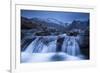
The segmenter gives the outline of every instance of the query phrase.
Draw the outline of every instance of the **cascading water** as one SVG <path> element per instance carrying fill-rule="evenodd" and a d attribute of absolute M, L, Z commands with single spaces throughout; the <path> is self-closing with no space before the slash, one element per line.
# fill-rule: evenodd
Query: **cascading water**
<path fill-rule="evenodd" d="M 57 44 L 58 42 L 56 41 L 60 39 L 56 36 L 46 36 L 36 37 L 36 39 L 31 42 L 29 46 L 28 46 L 24 52 L 30 54 L 32 58 L 31 57 L 31 61 L 34 61 L 32 62 L 37 61 L 35 62 L 39 61 L 43 61 L 41 60 L 46 61 L 48 60 L 49 62 L 52 58 L 52 60 L 55 58 L 59 58 L 60 59 L 64 58 L 64 60 L 77 59 L 81 59 L 77 56 L 81 54 L 80 51 L 79 45 L 78 45 L 76 37 L 74 36 L 60 35 L 60 37 L 62 37 L 64 39 L 61 45 L 60 44 L 61 47 L 59 52 L 56 50 L 58 49 L 57 47 L 58 45 Z M 28 61 L 30 61 L 29 59 Z M 22 56 L 23 58 L 23 55 Z"/>
<path fill-rule="evenodd" d="M 43 53 L 56 52 L 56 40 L 54 40 L 48 43 L 48 44 L 43 46 L 43 48 L 41 52 Z"/>
<path fill-rule="evenodd" d="M 73 56 L 80 55 L 80 49 L 75 37 L 71 36 L 66 36 L 62 46 L 62 51 L 67 53 L 68 54 Z"/>
<path fill-rule="evenodd" d="M 31 42 L 30 45 L 26 48 L 25 52 L 32 53 L 34 49 L 35 52 L 36 50 L 37 44 L 39 40 L 39 38 L 36 38 L 33 42 L 32 40 L 32 44 Z M 39 45 L 39 44 L 38 43 L 38 45 Z"/>
<path fill-rule="evenodd" d="M 33 40 L 27 48 L 26 48 L 25 52 L 32 53 L 45 53 L 52 52 L 56 52 L 56 39 L 53 39 L 53 40 L 49 42 L 48 41 L 52 39 L 50 38 L 46 43 L 46 38 L 42 37 L 41 39 L 41 37 L 37 37 L 34 41 Z"/>

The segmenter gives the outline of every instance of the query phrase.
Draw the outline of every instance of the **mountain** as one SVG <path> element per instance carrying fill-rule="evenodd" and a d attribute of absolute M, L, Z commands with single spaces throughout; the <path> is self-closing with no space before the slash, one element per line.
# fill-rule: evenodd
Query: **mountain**
<path fill-rule="evenodd" d="M 21 17 L 21 29 L 25 31 L 23 32 L 22 30 L 21 34 L 22 32 L 25 36 L 27 33 L 27 35 L 31 34 L 38 35 L 42 36 L 40 35 L 55 35 L 64 34 L 62 33 L 70 34 L 71 32 L 71 34 L 80 32 L 84 32 L 86 29 L 87 28 L 89 27 L 89 20 L 87 21 L 77 21 L 75 20 L 71 22 L 73 23 L 69 23 L 65 22 L 67 23 L 62 23 L 62 22 L 52 18 L 43 19 L 39 18 L 32 18 L 30 19 L 25 17 Z M 32 32 L 29 31 L 30 29 L 31 31 Z"/>
<path fill-rule="evenodd" d="M 89 20 L 85 21 L 78 21 L 74 20 L 67 28 L 69 30 L 77 29 L 84 30 L 88 27 L 89 27 Z"/>
<path fill-rule="evenodd" d="M 25 35 L 29 36 L 30 35 L 35 35 L 42 36 L 46 35 L 44 36 L 49 35 L 56 35 L 60 33 L 63 33 L 65 31 L 65 27 L 62 25 L 60 25 L 60 22 L 56 20 L 55 21 L 55 23 L 53 20 L 55 19 L 49 19 L 50 20 L 46 19 L 46 20 L 38 18 L 32 18 L 30 19 L 25 17 L 21 17 L 21 31 L 22 37 L 21 35 L 22 39 Z M 52 20 L 52 21 L 51 21 L 51 20 Z"/>
<path fill-rule="evenodd" d="M 59 31 L 64 31 L 65 27 L 64 28 L 63 23 L 55 19 L 51 18 L 43 19 L 45 20 L 38 18 L 32 18 L 31 21 L 34 22 L 35 22 L 42 25 L 42 26 L 46 26 L 48 29 L 51 28 L 55 29 Z"/>
<path fill-rule="evenodd" d="M 65 29 L 65 28 L 62 22 L 59 21 L 55 19 L 49 18 L 45 20 L 38 18 L 33 18 L 29 19 L 24 17 L 21 17 L 21 21 L 22 29 L 24 28 L 29 29 L 40 28 L 44 28 L 45 27 L 49 29 L 52 29 L 50 28 L 55 29 L 59 31 L 64 31 Z"/>
<path fill-rule="evenodd" d="M 30 20 L 30 19 L 23 17 L 21 17 L 21 29 L 31 29 L 36 27 L 37 25 L 37 23 L 32 23 Z"/>

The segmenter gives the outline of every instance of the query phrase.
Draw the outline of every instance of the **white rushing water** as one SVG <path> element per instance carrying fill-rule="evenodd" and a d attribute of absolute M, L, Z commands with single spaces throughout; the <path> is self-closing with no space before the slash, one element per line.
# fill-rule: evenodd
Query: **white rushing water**
<path fill-rule="evenodd" d="M 71 36 L 71 37 L 66 36 L 68 37 L 65 37 L 65 39 L 63 43 L 62 50 L 62 51 L 67 53 L 68 54 L 73 56 L 80 55 L 80 49 L 75 37 Z"/>
<path fill-rule="evenodd" d="M 33 41 L 32 41 L 26 49 L 26 50 L 21 53 L 21 62 L 35 62 L 50 61 L 55 61 L 70 60 L 77 60 L 82 59 L 78 56 L 81 55 L 80 49 L 78 44 L 77 41 L 76 37 L 74 36 L 60 35 L 59 37 L 64 39 L 63 42 L 62 44 L 61 42 L 61 47 L 59 52 L 57 52 L 57 48 L 58 50 L 57 45 L 58 43 L 57 40 L 60 39 L 56 36 L 46 36 L 38 37 Z"/>

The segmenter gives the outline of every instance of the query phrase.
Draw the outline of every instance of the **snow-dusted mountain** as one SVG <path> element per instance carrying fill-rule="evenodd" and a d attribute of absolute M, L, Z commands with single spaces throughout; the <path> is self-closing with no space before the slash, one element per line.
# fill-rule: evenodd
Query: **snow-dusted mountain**
<path fill-rule="evenodd" d="M 76 32 L 84 32 L 88 27 L 89 29 L 89 20 L 85 21 L 76 20 L 78 21 L 75 20 L 71 22 L 73 23 L 70 23 L 70 24 L 66 22 L 67 23 L 64 23 L 58 20 L 51 18 L 44 19 L 38 18 L 32 18 L 30 19 L 25 17 L 21 17 L 21 29 L 24 30 L 22 29 L 27 30 L 27 31 L 29 35 L 29 30 L 33 31 L 31 33 L 35 34 L 36 35 L 52 35 L 63 34 L 64 33 L 69 34 L 71 31 L 71 33 Z"/>

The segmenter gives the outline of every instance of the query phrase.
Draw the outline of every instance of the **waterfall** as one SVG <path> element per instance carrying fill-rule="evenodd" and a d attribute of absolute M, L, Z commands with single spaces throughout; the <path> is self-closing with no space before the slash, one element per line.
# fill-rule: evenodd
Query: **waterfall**
<path fill-rule="evenodd" d="M 50 42 L 49 42 L 48 46 L 46 47 L 48 47 L 48 51 L 46 52 L 56 52 L 56 41 L 58 40 L 54 40 Z"/>
<path fill-rule="evenodd" d="M 50 61 L 53 60 L 51 61 L 60 60 L 76 60 L 78 59 L 79 61 L 80 57 L 79 58 L 80 54 L 82 56 L 80 52 L 80 48 L 78 42 L 77 43 L 77 38 L 74 36 L 61 35 L 59 36 L 42 36 L 38 37 L 38 35 L 28 46 L 27 48 L 26 46 L 26 50 L 22 52 L 21 57 L 21 62 L 36 61 L 48 61 L 46 60 Z M 61 42 L 60 45 L 60 47 L 57 46 L 59 46 L 59 42 Z"/>
<path fill-rule="evenodd" d="M 39 43 L 34 45 L 36 45 L 35 50 L 37 50 L 37 53 L 43 53 L 56 52 L 56 39 L 54 39 L 52 40 L 52 38 L 49 38 L 45 37 L 47 38 L 44 37 L 42 38 L 37 42 Z M 35 53 L 34 49 L 33 52 L 34 53 Z M 52 41 L 50 41 L 51 39 Z M 49 41 L 51 42 L 48 42 Z"/>
<path fill-rule="evenodd" d="M 51 40 L 52 38 L 49 38 L 49 40 L 46 40 L 47 38 L 44 38 L 44 37 L 42 38 L 41 37 L 37 37 L 34 41 L 32 41 L 32 43 L 27 47 L 25 51 L 30 53 L 49 53 L 49 52 L 56 52 L 56 49 L 57 49 L 57 44 L 56 44 L 57 43 L 57 38 L 53 39 L 52 41 L 49 41 L 49 40 Z M 64 37 L 64 41 L 63 41 L 63 44 L 61 44 L 63 46 L 61 47 L 61 52 L 64 52 L 70 55 L 76 56 L 75 55 L 79 55 L 80 54 L 80 49 L 75 37 L 74 36 L 62 36 L 60 35 L 61 37 Z M 47 41 L 47 43 L 43 43 Z M 49 41 L 49 42 L 48 42 Z"/>
<path fill-rule="evenodd" d="M 51 37 L 48 41 L 51 40 L 49 43 L 43 43 L 47 40 L 43 37 L 41 38 L 42 37 L 37 37 L 34 41 L 33 40 L 31 44 L 30 42 L 30 45 L 26 48 L 25 52 L 32 53 L 45 53 L 52 52 L 56 52 L 56 39 L 54 39 L 52 41 L 52 39 Z"/>
<path fill-rule="evenodd" d="M 38 42 L 39 38 L 36 38 L 35 40 L 31 42 L 29 46 L 26 48 L 25 52 L 32 53 L 33 51 L 34 49 L 35 51 L 36 45 Z"/>
<path fill-rule="evenodd" d="M 62 51 L 67 53 L 68 54 L 73 56 L 80 55 L 80 49 L 78 44 L 76 40 L 76 37 L 72 36 L 66 36 L 62 46 Z"/>

